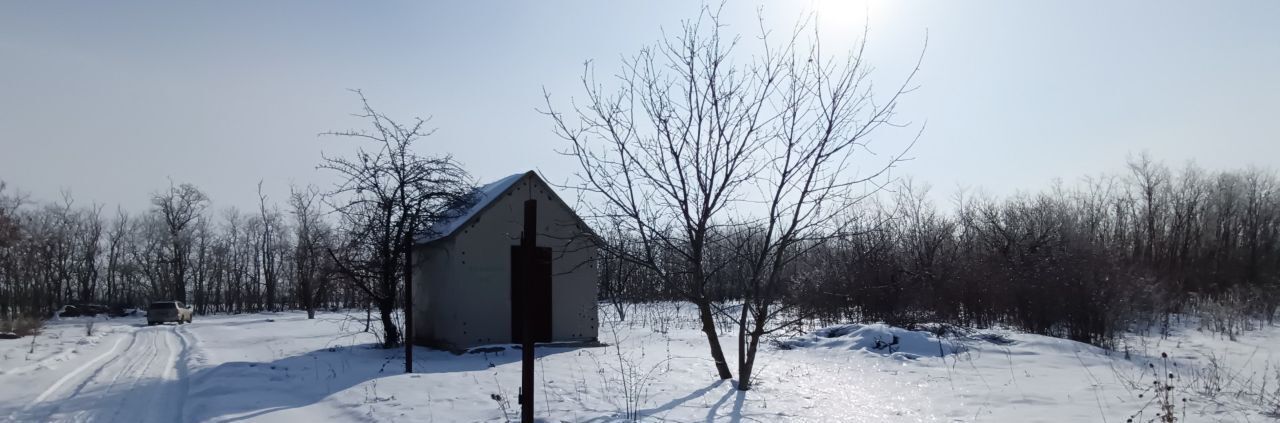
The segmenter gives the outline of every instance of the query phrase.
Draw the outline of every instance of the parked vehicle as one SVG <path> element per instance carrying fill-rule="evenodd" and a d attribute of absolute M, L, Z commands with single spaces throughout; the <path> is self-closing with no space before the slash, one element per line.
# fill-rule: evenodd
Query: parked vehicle
<path fill-rule="evenodd" d="M 71 317 L 90 316 L 105 315 L 110 314 L 110 308 L 104 305 L 92 304 L 68 304 L 63 306 L 60 312 L 58 313 L 59 317 Z"/>
<path fill-rule="evenodd" d="M 147 315 L 148 325 L 154 325 L 169 322 L 177 322 L 178 324 L 191 323 L 193 312 L 191 308 L 179 301 L 161 301 L 151 303 L 148 309 Z"/>

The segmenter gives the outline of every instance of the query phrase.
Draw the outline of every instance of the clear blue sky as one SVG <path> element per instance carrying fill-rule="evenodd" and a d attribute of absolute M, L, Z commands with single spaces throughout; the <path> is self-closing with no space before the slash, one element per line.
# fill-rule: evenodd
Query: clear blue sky
<path fill-rule="evenodd" d="M 347 115 L 359 105 L 346 88 L 362 88 L 379 110 L 396 117 L 431 116 L 438 133 L 421 144 L 424 153 L 453 153 L 481 182 L 532 168 L 558 182 L 571 176 L 573 162 L 555 153 L 564 146 L 540 113 L 544 86 L 563 104 L 581 92 L 578 82 L 584 60 L 595 60 L 604 72 L 698 11 L 700 4 L 684 1 L 637 2 L 567 1 L 525 2 L 15 2 L 0 2 L 0 178 L 44 201 L 68 188 L 82 203 L 94 201 L 136 210 L 146 207 L 149 193 L 167 185 L 166 177 L 203 187 L 218 207 L 254 207 L 256 181 L 264 179 L 268 194 L 282 203 L 289 183 L 330 185 L 332 177 L 314 168 L 322 152 L 349 152 L 355 141 L 316 137 L 319 132 L 359 125 Z M 1193 159 L 1209 169 L 1280 165 L 1280 2 L 849 2 L 823 0 L 762 3 L 767 25 L 782 29 L 816 10 L 827 50 L 850 42 L 865 21 L 871 24 L 869 59 L 876 63 L 878 85 L 898 82 L 919 51 L 927 30 L 929 45 L 917 91 L 903 101 L 902 119 L 929 124 L 910 161 L 896 171 L 934 186 L 935 198 L 944 201 L 958 186 L 981 187 L 994 195 L 1044 188 L 1055 178 L 1121 171 L 1127 154 L 1145 150 L 1174 166 Z M 731 2 L 724 11 L 730 30 L 753 34 L 758 2 Z"/>

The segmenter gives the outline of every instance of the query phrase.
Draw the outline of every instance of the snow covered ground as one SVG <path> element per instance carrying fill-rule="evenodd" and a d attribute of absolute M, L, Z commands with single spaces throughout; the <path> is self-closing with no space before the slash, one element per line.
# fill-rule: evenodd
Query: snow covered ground
<path fill-rule="evenodd" d="M 1152 381 L 1171 372 L 1179 421 L 1266 421 L 1274 419 L 1280 328 L 1268 327 L 1232 341 L 1194 330 L 1194 323 L 1166 339 L 1134 336 L 1128 340 L 1129 357 L 1067 340 L 1003 331 L 956 331 L 940 340 L 930 334 L 881 325 L 838 325 L 779 339 L 762 349 L 755 389 L 738 393 L 729 381 L 717 381 L 689 306 L 664 305 L 633 309 L 625 323 L 602 315 L 601 347 L 539 348 L 537 408 L 546 421 L 618 421 L 632 414 L 654 421 L 964 421 L 1151 421 L 1159 410 L 1151 391 Z M 86 335 L 87 318 L 52 321 L 37 339 L 0 340 L 0 419 L 11 421 L 283 421 L 501 421 L 518 418 L 519 351 L 500 346 L 460 355 L 423 348 L 415 351 L 417 374 L 402 374 L 401 352 L 372 348 L 377 337 L 365 332 L 361 314 L 325 313 L 310 321 L 301 312 L 198 317 L 192 325 L 147 327 L 143 318 L 95 319 L 93 336 Z M 737 355 L 733 336 L 722 339 L 731 358 Z"/>

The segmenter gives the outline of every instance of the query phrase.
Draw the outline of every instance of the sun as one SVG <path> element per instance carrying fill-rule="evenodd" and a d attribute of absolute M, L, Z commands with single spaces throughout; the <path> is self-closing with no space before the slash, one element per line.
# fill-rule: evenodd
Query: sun
<path fill-rule="evenodd" d="M 828 27 L 832 26 L 845 28 L 854 27 L 860 28 L 865 24 L 870 24 L 874 20 L 883 19 L 891 5 L 890 1 L 878 0 L 811 0 L 810 10 L 815 13 L 821 26 Z"/>

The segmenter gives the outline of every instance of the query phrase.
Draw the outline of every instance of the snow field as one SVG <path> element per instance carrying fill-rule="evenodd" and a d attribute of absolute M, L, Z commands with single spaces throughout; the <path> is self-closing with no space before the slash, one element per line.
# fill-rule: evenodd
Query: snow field
<path fill-rule="evenodd" d="M 539 347 L 536 403 L 539 417 L 547 421 L 767 421 L 875 422 L 976 421 L 1151 421 L 1157 412 L 1150 386 L 1157 373 L 1174 373 L 1175 397 L 1181 421 L 1258 421 L 1271 419 L 1280 357 L 1273 356 L 1280 339 L 1280 328 L 1269 327 L 1229 340 L 1195 330 L 1191 320 L 1169 336 L 1131 336 L 1124 341 L 1129 355 L 1060 339 L 1000 330 L 952 331 L 943 336 L 879 324 L 843 324 L 773 339 L 761 347 L 754 390 L 739 393 L 730 381 L 718 381 L 689 305 L 661 304 L 630 308 L 626 322 L 602 311 L 601 347 Z M 415 351 L 415 374 L 403 374 L 402 350 L 378 350 L 375 332 L 364 332 L 363 313 L 321 313 L 312 321 L 300 312 L 198 317 L 192 325 L 147 327 L 143 318 L 97 320 L 94 336 L 86 336 L 83 318 L 50 322 L 31 353 L 31 338 L 0 341 L 0 419 L 11 421 L 423 421 L 504 421 L 518 418 L 520 351 L 504 344 L 458 354 L 421 348 Z M 737 356 L 735 336 L 721 337 L 730 361 Z"/>

